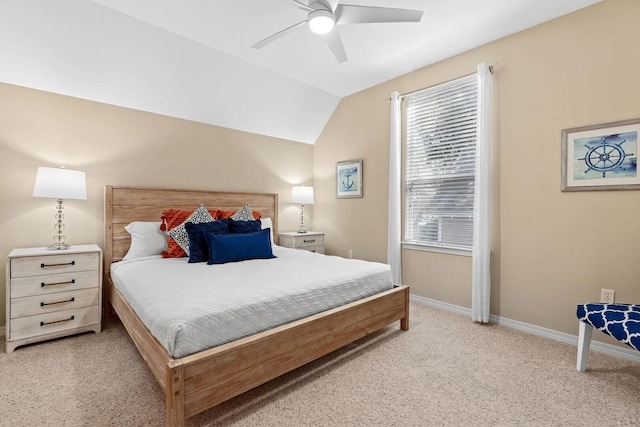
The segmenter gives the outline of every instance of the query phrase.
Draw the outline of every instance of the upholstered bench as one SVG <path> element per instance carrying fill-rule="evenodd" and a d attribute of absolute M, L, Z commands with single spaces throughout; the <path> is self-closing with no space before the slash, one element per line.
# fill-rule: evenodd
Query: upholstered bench
<path fill-rule="evenodd" d="M 580 321 L 579 326 L 578 351 L 577 358 L 577 369 L 582 372 L 585 372 L 593 327 L 611 336 L 637 350 L 640 351 L 640 305 L 628 304 L 623 304 L 588 303 L 577 305 L 577 316 Z"/>

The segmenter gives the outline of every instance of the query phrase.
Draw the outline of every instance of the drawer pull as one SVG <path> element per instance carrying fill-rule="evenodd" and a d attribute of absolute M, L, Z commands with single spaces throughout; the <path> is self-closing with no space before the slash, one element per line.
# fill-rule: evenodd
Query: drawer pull
<path fill-rule="evenodd" d="M 70 261 L 72 262 L 66 263 L 49 264 L 41 263 L 41 268 L 51 267 L 62 266 L 71 265 L 75 265 L 75 261 Z"/>
<path fill-rule="evenodd" d="M 45 287 L 50 286 L 60 285 L 75 284 L 75 279 L 70 280 L 72 281 L 61 282 L 51 283 L 46 283 L 42 282 L 41 285 L 41 287 Z"/>
<path fill-rule="evenodd" d="M 75 316 L 72 315 L 70 318 L 66 319 L 59 320 L 55 321 L 47 322 L 40 322 L 40 327 L 44 326 L 59 323 L 74 320 Z"/>
<path fill-rule="evenodd" d="M 49 305 L 53 305 L 66 303 L 73 302 L 75 301 L 75 297 L 73 297 L 68 300 L 59 301 L 47 303 L 41 302 L 41 307 L 47 306 Z"/>
<path fill-rule="evenodd" d="M 304 243 L 313 243 L 317 240 L 315 239 L 311 239 L 313 240 L 303 240 Z"/>

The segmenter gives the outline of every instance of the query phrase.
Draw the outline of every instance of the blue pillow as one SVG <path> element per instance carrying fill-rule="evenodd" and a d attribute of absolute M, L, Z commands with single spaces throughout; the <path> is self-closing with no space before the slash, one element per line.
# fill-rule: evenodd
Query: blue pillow
<path fill-rule="evenodd" d="M 259 220 L 244 221 L 234 220 L 233 218 L 229 218 L 229 231 L 231 234 L 244 233 L 252 233 L 256 232 L 261 231 L 261 221 Z"/>
<path fill-rule="evenodd" d="M 189 240 L 189 263 L 206 262 L 209 258 L 209 249 L 205 235 L 205 231 L 216 234 L 228 234 L 229 232 L 227 219 L 210 222 L 202 223 L 196 223 L 186 222 L 185 227 Z"/>
<path fill-rule="evenodd" d="M 265 259 L 276 258 L 272 252 L 269 228 L 261 231 L 253 233 L 229 234 L 216 234 L 209 232 L 204 232 L 208 244 L 209 254 L 208 265 L 253 259 Z"/>

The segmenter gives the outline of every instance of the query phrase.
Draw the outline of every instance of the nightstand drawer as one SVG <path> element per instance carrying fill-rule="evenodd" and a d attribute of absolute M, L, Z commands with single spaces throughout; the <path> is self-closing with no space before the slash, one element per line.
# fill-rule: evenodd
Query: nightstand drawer
<path fill-rule="evenodd" d="M 308 246 L 302 246 L 297 248 L 297 249 L 304 250 L 316 253 L 324 254 L 324 246 L 322 245 L 310 245 Z"/>
<path fill-rule="evenodd" d="M 92 271 L 86 271 L 58 274 L 43 276 L 33 276 L 16 278 L 11 281 L 11 298 L 17 298 L 34 295 L 38 295 L 89 288 L 97 288 L 100 282 L 99 271 L 95 270 Z"/>
<path fill-rule="evenodd" d="M 39 256 L 15 258 L 11 259 L 10 265 L 11 273 L 11 278 L 72 272 L 91 270 L 99 270 L 100 254 L 96 252 L 92 253 L 70 254 Z"/>
<path fill-rule="evenodd" d="M 12 340 L 34 337 L 41 335 L 70 330 L 84 326 L 98 323 L 100 322 L 98 306 L 92 306 L 60 311 L 33 316 L 30 316 L 12 320 L 10 330 L 10 336 Z"/>
<path fill-rule="evenodd" d="M 97 306 L 99 299 L 97 289 L 85 289 L 79 290 L 18 298 L 11 298 L 11 318 L 13 319 L 64 310 L 90 306 Z"/>
<path fill-rule="evenodd" d="M 316 235 L 314 236 L 304 236 L 298 237 L 293 239 L 294 248 L 306 249 L 310 247 L 324 247 L 324 235 Z"/>

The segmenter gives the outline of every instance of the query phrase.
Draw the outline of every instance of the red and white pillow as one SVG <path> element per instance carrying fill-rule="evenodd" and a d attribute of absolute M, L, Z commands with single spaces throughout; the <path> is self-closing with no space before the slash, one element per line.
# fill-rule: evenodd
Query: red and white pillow
<path fill-rule="evenodd" d="M 201 205 L 197 210 L 191 212 L 173 209 L 164 210 L 162 218 L 168 232 L 168 244 L 167 251 L 162 253 L 162 256 L 166 258 L 175 258 L 188 256 L 189 252 L 189 242 L 188 235 L 184 226 L 184 222 L 201 223 L 214 221 L 215 210 L 211 212 Z"/>

